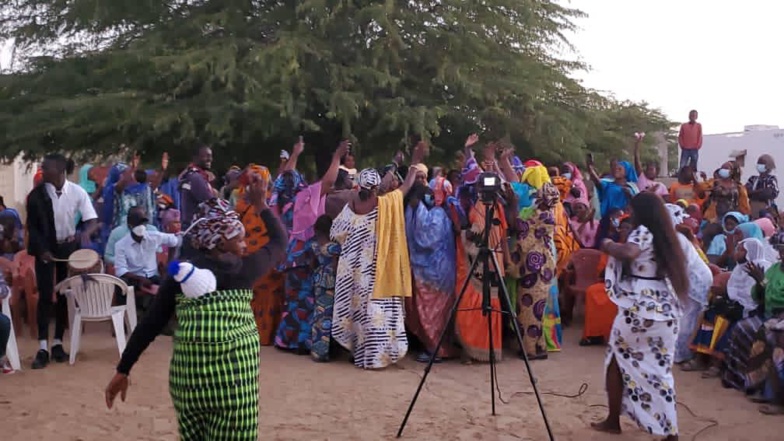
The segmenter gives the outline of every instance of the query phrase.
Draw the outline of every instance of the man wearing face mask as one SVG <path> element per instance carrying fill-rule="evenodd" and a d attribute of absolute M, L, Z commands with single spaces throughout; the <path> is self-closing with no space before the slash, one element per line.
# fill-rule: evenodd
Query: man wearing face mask
<path fill-rule="evenodd" d="M 179 246 L 181 242 L 181 236 L 154 231 L 148 231 L 147 227 L 149 220 L 142 210 L 131 210 L 127 217 L 127 222 L 130 232 L 124 237 L 118 241 L 115 247 L 115 275 L 134 287 L 137 293 L 144 294 L 155 294 L 160 283 L 160 276 L 157 261 L 157 251 L 163 246 L 173 249 Z M 144 308 L 145 298 L 139 304 Z"/>

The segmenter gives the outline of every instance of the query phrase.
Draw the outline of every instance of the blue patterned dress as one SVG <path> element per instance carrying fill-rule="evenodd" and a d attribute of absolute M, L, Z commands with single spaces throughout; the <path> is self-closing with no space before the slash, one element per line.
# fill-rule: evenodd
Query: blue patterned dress
<path fill-rule="evenodd" d="M 311 355 L 315 361 L 324 362 L 329 360 L 329 353 L 332 337 L 331 338 L 337 261 L 341 251 L 340 245 L 332 241 L 320 246 L 316 241 L 311 243 L 312 251 L 317 261 L 317 266 L 313 273 L 312 281 L 314 292 L 314 305 L 311 323 Z"/>

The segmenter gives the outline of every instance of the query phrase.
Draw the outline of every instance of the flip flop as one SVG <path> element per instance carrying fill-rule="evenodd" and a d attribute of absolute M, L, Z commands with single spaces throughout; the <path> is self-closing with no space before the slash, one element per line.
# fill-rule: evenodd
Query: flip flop
<path fill-rule="evenodd" d="M 720 368 L 713 366 L 703 373 L 701 377 L 704 379 L 718 378 L 721 374 L 721 372 Z"/>
<path fill-rule="evenodd" d="M 693 360 L 689 360 L 681 365 L 681 370 L 685 372 L 697 372 L 704 371 L 708 370 L 708 367 Z"/>

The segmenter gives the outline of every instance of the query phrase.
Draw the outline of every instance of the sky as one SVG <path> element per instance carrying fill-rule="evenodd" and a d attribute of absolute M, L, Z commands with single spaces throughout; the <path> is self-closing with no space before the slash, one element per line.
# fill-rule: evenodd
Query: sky
<path fill-rule="evenodd" d="M 781 51 L 784 2 L 773 0 L 563 0 L 559 2 L 583 11 L 589 16 L 578 21 L 579 31 L 569 37 L 582 61 L 592 66 L 590 72 L 577 74 L 586 86 L 614 94 L 616 98 L 647 102 L 653 107 L 661 109 L 673 121 L 685 121 L 691 108 L 698 110 L 704 133 L 742 132 L 744 125 L 761 124 L 784 126 L 784 56 Z"/>
<path fill-rule="evenodd" d="M 577 53 L 570 56 L 579 58 L 591 67 L 590 71 L 576 73 L 586 86 L 613 94 L 616 98 L 644 101 L 661 110 L 673 121 L 686 121 L 690 109 L 698 109 L 705 134 L 741 131 L 745 125 L 757 124 L 784 125 L 784 57 L 781 53 L 782 18 L 784 14 L 784 2 L 776 0 L 602 0 L 559 0 L 587 13 L 588 17 L 578 21 L 579 30 L 569 37 Z M 0 49 L 0 67 L 8 67 L 10 48 L 6 45 Z"/>

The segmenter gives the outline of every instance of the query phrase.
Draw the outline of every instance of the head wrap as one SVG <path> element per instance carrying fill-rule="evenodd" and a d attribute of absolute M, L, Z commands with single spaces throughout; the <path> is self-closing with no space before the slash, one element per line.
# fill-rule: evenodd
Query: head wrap
<path fill-rule="evenodd" d="M 428 168 L 426 165 L 419 163 L 421 164 L 416 164 L 412 166 L 417 170 L 418 173 L 423 173 L 426 177 L 428 173 Z"/>
<path fill-rule="evenodd" d="M 193 247 L 202 250 L 212 250 L 220 243 L 246 234 L 242 223 L 237 213 L 231 209 L 227 201 L 218 198 L 214 198 L 200 204 L 198 211 L 192 222 L 191 240 Z"/>
<path fill-rule="evenodd" d="M 441 206 L 447 198 L 453 194 L 453 188 L 450 182 L 443 177 L 438 177 L 430 181 L 429 187 L 433 191 L 434 201 L 436 206 Z"/>
<path fill-rule="evenodd" d="M 526 168 L 530 168 L 535 167 L 542 166 L 544 165 L 540 162 L 536 160 L 529 160 L 525 162 L 524 165 Z"/>
<path fill-rule="evenodd" d="M 469 186 L 475 184 L 478 178 L 482 171 L 474 157 L 471 157 L 466 160 L 464 167 L 462 171 L 463 181 L 464 184 Z"/>
<path fill-rule="evenodd" d="M 537 190 L 542 188 L 545 183 L 551 183 L 551 179 L 547 170 L 543 165 L 538 165 L 534 166 L 527 166 L 522 178 L 522 182 L 527 184 Z M 530 164 L 533 161 L 529 161 Z"/>
<path fill-rule="evenodd" d="M 549 208 L 554 206 L 559 200 L 560 195 L 559 191 L 556 186 L 551 183 L 547 182 L 542 185 L 542 186 L 537 192 L 536 197 L 537 201 L 537 205 L 544 205 Z"/>
<path fill-rule="evenodd" d="M 567 162 L 563 164 L 569 169 L 571 174 L 572 174 L 571 179 L 574 182 L 579 180 L 582 181 L 583 177 L 581 172 L 579 168 L 574 163 L 570 162 Z"/>
<path fill-rule="evenodd" d="M 96 183 L 89 179 L 89 171 L 94 167 L 90 164 L 85 164 L 80 168 L 79 177 L 79 184 L 89 195 L 95 192 L 97 188 Z"/>
<path fill-rule="evenodd" d="M 381 179 L 380 175 L 377 170 L 373 169 L 365 169 L 360 172 L 358 179 L 358 185 L 361 189 L 370 190 L 376 189 L 381 183 Z"/>
<path fill-rule="evenodd" d="M 518 156 L 514 156 L 512 160 L 512 167 L 514 171 L 518 178 L 518 179 L 522 179 L 522 177 L 524 173 L 526 168 L 523 164 L 521 160 Z"/>
<path fill-rule="evenodd" d="M 250 184 L 250 176 L 253 174 L 257 174 L 263 180 L 269 181 L 271 176 L 270 172 L 268 168 L 264 166 L 254 164 L 250 164 L 240 175 L 239 179 L 240 187 L 239 186 L 240 193 L 244 193 L 245 189 L 244 187 Z"/>
<path fill-rule="evenodd" d="M 638 179 L 637 173 L 635 169 L 630 162 L 626 161 L 621 161 L 617 163 L 625 169 L 626 177 L 626 181 L 633 183 L 637 183 Z"/>
<path fill-rule="evenodd" d="M 774 224 L 771 219 L 766 217 L 758 219 L 754 221 L 762 230 L 765 238 L 769 238 L 776 233 L 776 228 Z"/>
<path fill-rule="evenodd" d="M 763 260 L 773 263 L 779 260 L 779 256 L 773 247 L 766 243 L 755 238 L 748 238 L 740 242 L 745 248 L 747 255 L 747 260 L 751 262 L 755 262 Z"/>
<path fill-rule="evenodd" d="M 307 186 L 301 174 L 295 170 L 288 170 L 279 176 L 275 181 L 273 188 L 273 194 L 276 205 L 283 207 L 290 203 L 293 203 L 296 194 Z"/>
<path fill-rule="evenodd" d="M 726 228 L 725 223 L 727 218 L 731 218 L 735 219 L 738 224 L 743 224 L 748 222 L 749 220 L 748 216 L 741 214 L 743 213 L 737 212 L 727 212 L 722 219 L 722 227 Z"/>
<path fill-rule="evenodd" d="M 674 226 L 682 224 L 689 216 L 682 207 L 678 205 L 667 203 L 665 205 L 669 213 Z"/>
<path fill-rule="evenodd" d="M 162 211 L 160 216 L 161 220 L 161 224 L 163 228 L 165 228 L 174 223 L 181 222 L 181 214 L 179 210 L 171 208 L 173 209 L 167 209 Z"/>
<path fill-rule="evenodd" d="M 123 173 L 128 169 L 128 165 L 123 163 L 117 163 L 110 169 L 108 177 L 108 184 L 111 185 L 116 184 L 120 179 Z"/>

